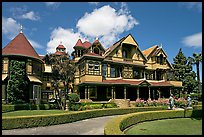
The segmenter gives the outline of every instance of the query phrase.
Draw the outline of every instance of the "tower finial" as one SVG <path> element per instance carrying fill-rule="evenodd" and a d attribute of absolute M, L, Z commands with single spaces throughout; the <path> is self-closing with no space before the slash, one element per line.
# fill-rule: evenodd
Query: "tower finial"
<path fill-rule="evenodd" d="M 23 33 L 23 26 L 21 24 L 20 29 L 20 33 Z"/>

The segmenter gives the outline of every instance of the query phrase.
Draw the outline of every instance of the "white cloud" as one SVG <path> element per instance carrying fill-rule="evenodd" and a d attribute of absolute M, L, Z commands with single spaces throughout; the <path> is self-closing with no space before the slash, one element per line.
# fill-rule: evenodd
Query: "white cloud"
<path fill-rule="evenodd" d="M 10 12 L 12 13 L 12 17 L 16 19 L 27 19 L 31 20 L 36 21 L 40 19 L 40 16 L 36 15 L 38 14 L 33 11 L 28 11 L 28 8 L 25 6 L 22 7 L 14 7 L 10 8 Z"/>
<path fill-rule="evenodd" d="M 33 47 L 35 48 L 42 49 L 44 47 L 35 41 L 30 39 L 29 39 L 28 40 Z"/>
<path fill-rule="evenodd" d="M 133 17 L 132 16 L 128 10 L 126 3 L 122 3 L 121 6 L 121 8 L 117 11 L 113 8 L 108 5 L 102 7 L 98 9 L 95 9 L 93 12 L 89 13 L 85 13 L 85 15 L 81 18 L 79 20 L 76 26 L 78 28 L 79 32 L 81 32 L 85 35 L 92 38 L 95 37 L 101 37 L 101 41 L 99 38 L 99 41 L 106 47 L 111 45 L 109 45 L 105 44 L 107 43 L 111 44 L 115 42 L 119 35 L 120 34 L 133 28 L 134 26 L 139 24 L 139 22 Z"/>
<path fill-rule="evenodd" d="M 202 11 L 202 2 L 183 2 L 179 3 L 183 6 L 184 6 L 189 9 L 196 9 L 200 11 Z"/>
<path fill-rule="evenodd" d="M 2 32 L 7 38 L 11 40 L 13 39 L 19 34 L 20 30 L 20 24 L 16 22 L 17 21 L 12 18 L 8 18 L 2 17 Z M 39 49 L 43 48 L 43 46 L 31 39 L 28 39 L 28 40 L 34 48 L 39 48 Z"/>
<path fill-rule="evenodd" d="M 28 12 L 20 16 L 20 18 L 33 20 L 36 21 L 40 19 L 40 17 L 36 15 L 37 14 L 32 11 L 31 11 L 29 12 Z"/>
<path fill-rule="evenodd" d="M 201 32 L 199 33 L 198 33 L 188 36 L 184 38 L 183 37 L 182 44 L 183 42 L 186 46 L 193 47 L 202 47 L 202 32 Z"/>
<path fill-rule="evenodd" d="M 8 18 L 2 17 L 2 32 L 7 38 L 11 40 L 12 39 L 20 32 L 20 24 L 16 22 L 17 21 L 12 18 Z"/>
<path fill-rule="evenodd" d="M 87 2 L 90 4 L 94 5 L 98 5 L 100 3 L 98 2 Z"/>
<path fill-rule="evenodd" d="M 60 44 L 61 41 L 62 43 L 66 48 L 66 52 L 69 52 L 70 55 L 73 50 L 73 46 L 74 47 L 78 39 L 81 38 L 82 42 L 86 39 L 80 34 L 81 33 L 75 32 L 71 29 L 65 29 L 61 27 L 57 27 L 59 28 L 55 28 L 52 32 L 50 37 L 50 41 L 47 44 L 47 49 L 46 49 L 48 53 L 54 53 L 56 51 L 56 47 Z"/>
<path fill-rule="evenodd" d="M 54 9 L 58 8 L 61 3 L 62 2 L 45 2 L 45 4 L 46 6 Z"/>

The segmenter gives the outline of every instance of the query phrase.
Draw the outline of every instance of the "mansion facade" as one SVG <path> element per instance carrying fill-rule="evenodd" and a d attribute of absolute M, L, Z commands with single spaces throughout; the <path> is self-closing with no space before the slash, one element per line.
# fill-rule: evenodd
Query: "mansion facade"
<path fill-rule="evenodd" d="M 163 49 L 157 45 L 151 47 L 142 51 L 137 43 L 131 34 L 129 34 L 118 41 L 108 48 L 106 50 L 97 39 L 92 43 L 87 41 L 83 42 L 79 39 L 76 43 L 72 54 L 76 67 L 76 69 L 73 86 L 73 92 L 80 94 L 80 101 L 90 102 L 93 101 L 107 101 L 117 99 L 129 99 L 130 101 L 134 101 L 139 98 L 146 100 L 151 99 L 151 100 L 161 98 L 161 97 L 168 98 L 174 88 L 178 88 L 182 90 L 182 81 L 169 81 L 168 75 L 173 69 L 172 64 L 167 60 L 167 55 Z M 7 96 L 7 92 L 6 88 L 8 83 L 9 75 L 9 62 L 12 60 L 18 60 L 26 62 L 26 67 L 24 68 L 29 82 L 28 95 L 29 100 L 46 101 L 55 96 L 51 85 L 52 67 L 43 60 L 45 56 L 39 56 L 36 52 L 23 33 L 21 32 L 6 46 L 2 50 L 2 99 L 6 100 Z M 52 54 L 60 55 L 66 53 L 66 48 L 61 44 L 56 48 L 56 52 Z M 59 86 L 62 91 L 64 89 L 62 82 Z"/>

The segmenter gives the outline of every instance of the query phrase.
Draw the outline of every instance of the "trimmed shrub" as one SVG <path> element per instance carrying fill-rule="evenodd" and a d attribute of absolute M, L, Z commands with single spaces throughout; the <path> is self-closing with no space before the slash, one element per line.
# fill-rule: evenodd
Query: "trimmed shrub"
<path fill-rule="evenodd" d="M 78 94 L 74 93 L 70 93 L 72 94 L 68 94 L 67 99 L 70 100 L 68 101 L 72 103 L 75 102 L 79 102 L 80 98 Z"/>
<path fill-rule="evenodd" d="M 106 123 L 104 130 L 104 134 L 107 135 L 124 135 L 124 133 L 123 131 L 127 128 L 138 123 L 146 121 L 149 121 L 163 119 L 177 118 L 192 117 L 201 117 L 202 115 L 202 110 L 163 110 L 161 111 L 142 112 L 129 114 L 112 119 Z"/>
<path fill-rule="evenodd" d="M 46 110 L 50 109 L 50 105 L 48 104 L 42 104 L 36 105 L 26 104 L 22 104 L 8 105 L 3 105 L 2 103 L 2 113 L 7 112 L 9 112 L 19 110 Z"/>
<path fill-rule="evenodd" d="M 168 109 L 165 107 L 155 107 L 157 108 L 149 107 L 141 107 L 139 108 L 110 108 L 104 109 L 90 110 L 84 111 L 72 112 L 65 114 L 53 114 L 42 116 L 26 116 L 6 117 L 2 117 L 2 129 L 7 129 L 24 128 L 42 126 L 46 126 L 60 124 L 68 123 L 89 118 L 93 118 L 103 116 L 118 115 L 131 113 L 145 111 L 161 110 Z"/>

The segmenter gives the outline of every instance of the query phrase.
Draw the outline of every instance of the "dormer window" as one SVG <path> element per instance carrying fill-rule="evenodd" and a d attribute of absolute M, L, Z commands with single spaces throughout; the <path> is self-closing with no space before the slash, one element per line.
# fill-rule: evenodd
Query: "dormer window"
<path fill-rule="evenodd" d="M 93 51 L 94 53 L 99 54 L 99 48 L 95 47 Z"/>
<path fill-rule="evenodd" d="M 125 58 L 127 58 L 127 51 L 123 49 L 122 53 L 122 57 Z"/>

